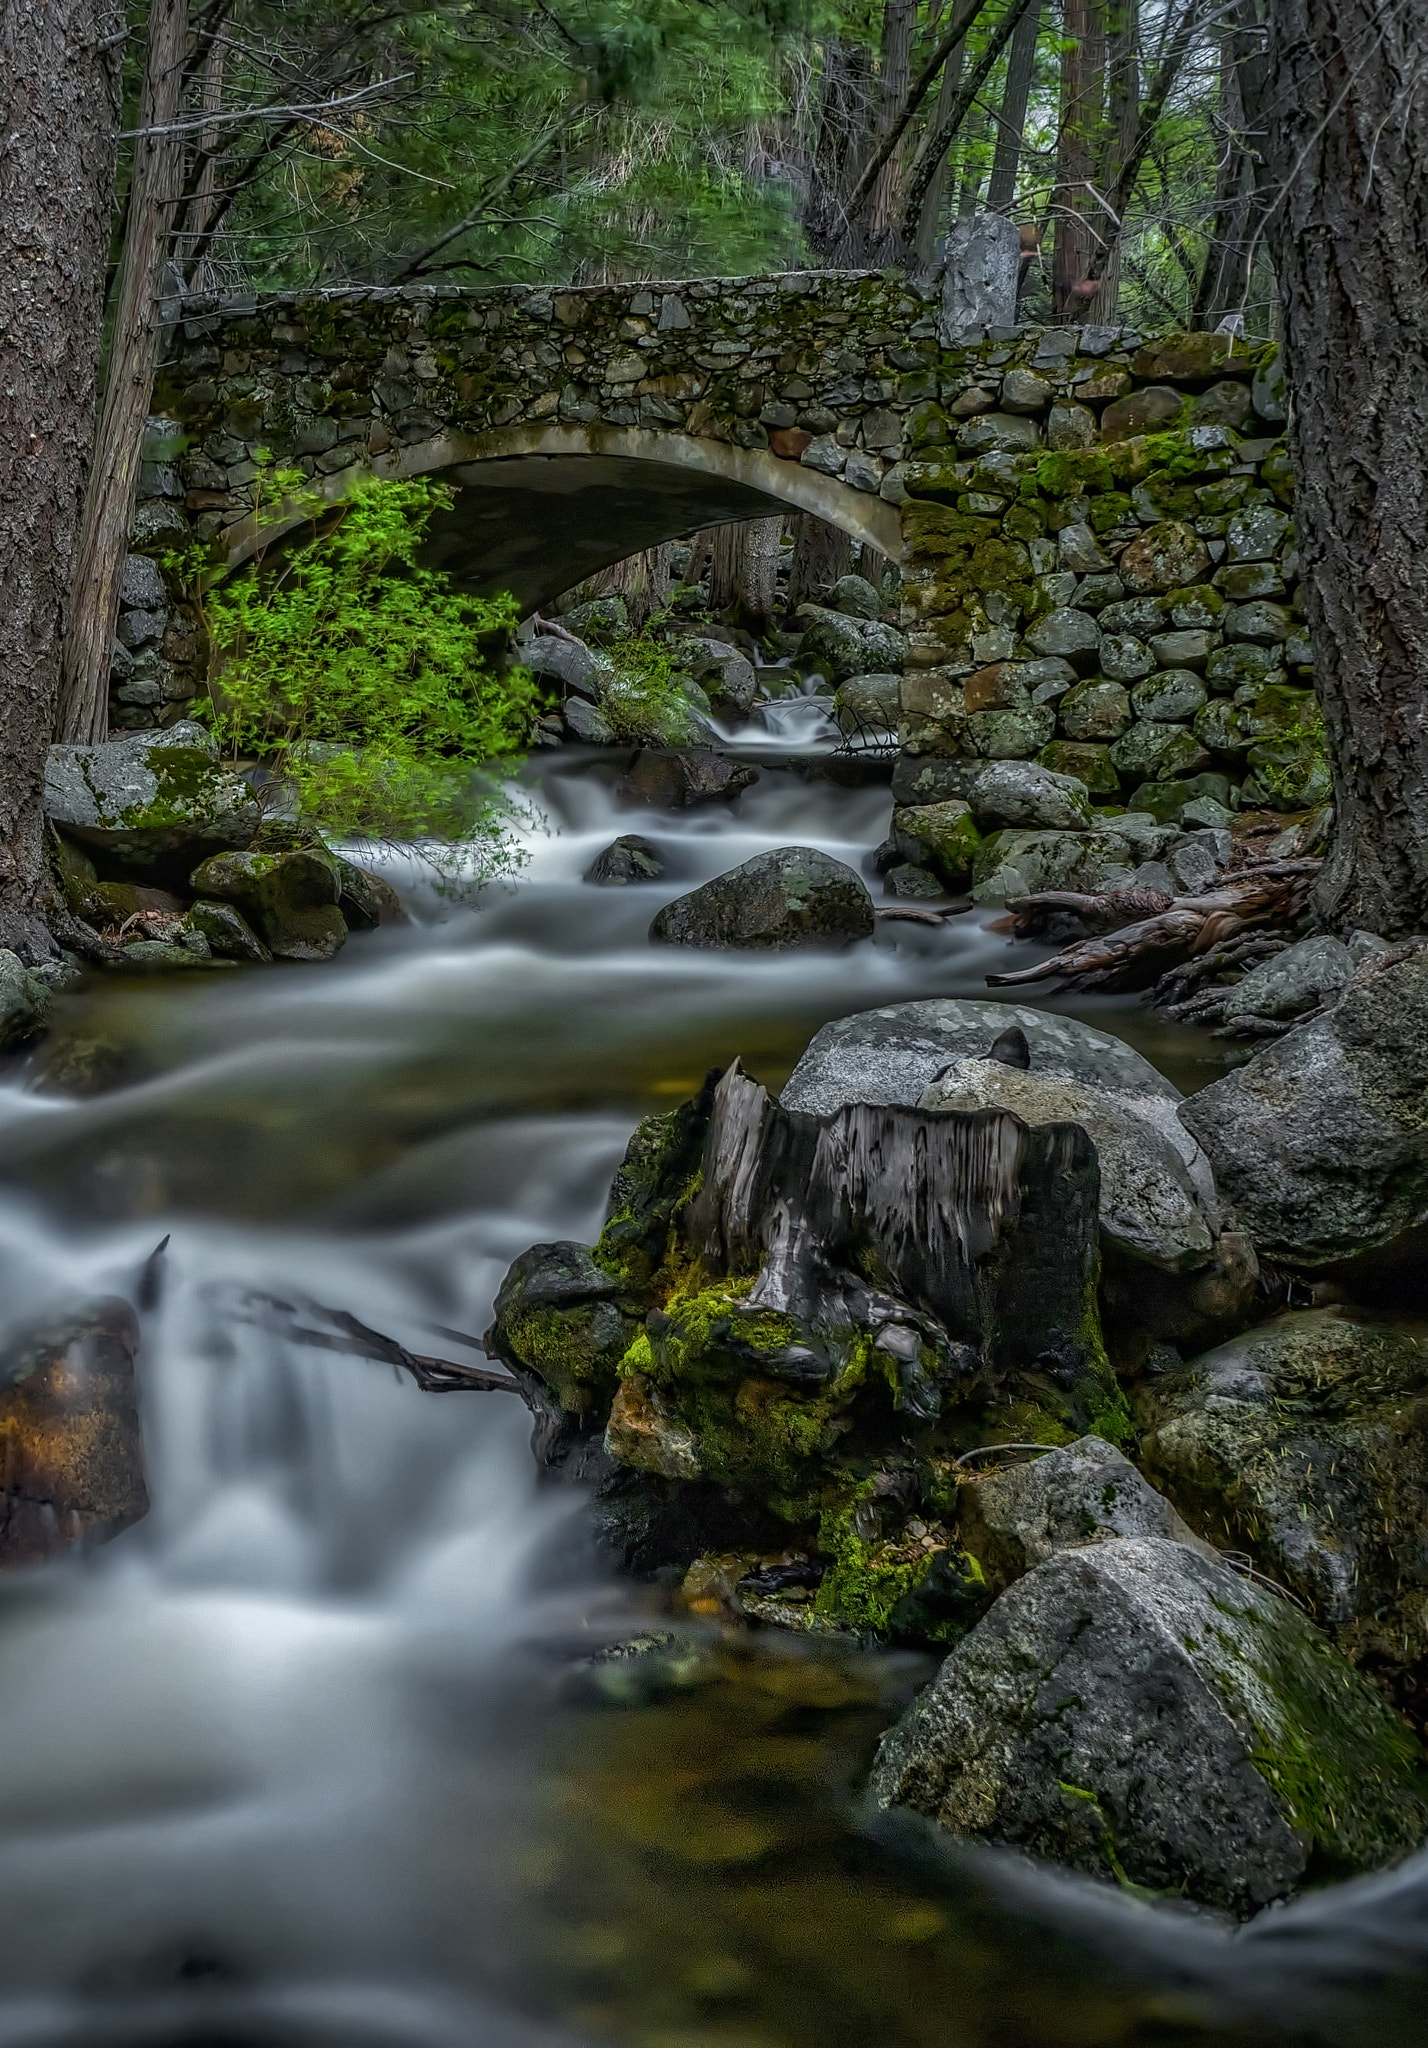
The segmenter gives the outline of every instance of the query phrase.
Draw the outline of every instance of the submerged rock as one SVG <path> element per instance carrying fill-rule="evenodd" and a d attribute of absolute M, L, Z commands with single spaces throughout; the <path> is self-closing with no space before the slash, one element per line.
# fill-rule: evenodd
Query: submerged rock
<path fill-rule="evenodd" d="M 0 1491 L 0 1567 L 31 1564 L 74 1544 L 107 1540 L 146 1514 L 149 1506 L 133 1366 L 138 1340 L 137 1322 L 127 1302 L 112 1298 L 32 1326 L 11 1341 L 0 1361 L 0 1444 L 3 1448 L 3 1487 Z"/>
<path fill-rule="evenodd" d="M 337 869 L 339 888 L 339 908 L 349 929 L 363 931 L 389 926 L 410 924 L 410 919 L 395 888 L 381 875 L 341 856 L 333 856 Z"/>
<path fill-rule="evenodd" d="M 1173 1507 L 1115 1446 L 1093 1435 L 1020 1464 L 963 1478 L 959 1491 L 957 1531 L 968 1552 L 976 1558 L 989 1585 L 1000 1591 L 1060 1552 L 1120 1538 L 1154 1537 L 1188 1545 L 1213 1559 L 1215 1552 L 1195 1536 Z"/>
<path fill-rule="evenodd" d="M 1289 1604 L 1179 1543 L 1140 1537 L 1100 1543 L 1055 1554 L 1012 1587 L 949 1656 L 937 1679 L 883 1741 L 870 1783 L 876 1804 L 912 1806 L 958 1835 L 1011 1844 L 1077 1870 L 1188 1897 L 1244 1917 L 1313 1879 L 1344 1877 L 1381 1867 L 1414 1850 L 1428 1828 L 1415 1743 L 1374 1692 Z"/>
<path fill-rule="evenodd" d="M 861 878 L 851 869 L 815 849 L 790 847 L 760 855 L 667 905 L 652 921 L 649 937 L 656 942 L 707 947 L 778 949 L 794 946 L 842 945 L 873 935 L 874 913 L 871 898 Z"/>
<path fill-rule="evenodd" d="M 199 895 L 237 903 L 257 924 L 268 947 L 276 958 L 302 961 L 327 960 L 344 945 L 349 932 L 337 904 L 342 884 L 336 858 L 313 847 L 285 852 L 233 852 L 212 856 L 194 871 L 190 884 Z"/>
<path fill-rule="evenodd" d="M 597 855 L 582 877 L 586 883 L 607 886 L 619 886 L 656 880 L 664 874 L 663 860 L 652 842 L 640 835 L 632 834 L 619 837 Z"/>
<path fill-rule="evenodd" d="M 617 799 L 622 805 L 672 810 L 691 808 L 707 803 L 731 801 L 758 780 L 757 771 L 709 748 L 670 752 L 647 749 L 638 754 L 617 787 Z"/>
<path fill-rule="evenodd" d="M 0 1052 L 12 1051 L 40 1033 L 46 1026 L 55 989 L 52 983 L 36 969 L 28 968 L 12 950 L 0 947 Z"/>
<path fill-rule="evenodd" d="M 242 778 L 220 762 L 214 736 L 194 721 L 183 721 L 160 733 L 146 732 L 92 746 L 52 746 L 47 758 L 44 792 L 45 812 L 53 823 L 127 873 L 180 886 L 206 849 L 248 847 L 260 826 L 261 814 L 255 793 Z"/>
<path fill-rule="evenodd" d="M 1379 1319 L 1341 1306 L 1284 1315 L 1142 1383 L 1137 1393 L 1144 1466 L 1199 1530 L 1219 1545 L 1245 1550 L 1266 1574 L 1295 1593 L 1350 1656 L 1369 1665 L 1421 1722 L 1428 1701 L 1428 1323 Z"/>
<path fill-rule="evenodd" d="M 1375 970 L 1372 960 L 1333 1010 L 1296 1027 L 1237 1070 L 1185 1100 L 1178 1113 L 1212 1162 L 1217 1180 L 1262 1254 L 1297 1273 L 1341 1281 L 1355 1290 L 1420 1301 L 1428 1299 L 1428 1135 L 1422 1108 L 1428 1089 L 1428 948 Z"/>

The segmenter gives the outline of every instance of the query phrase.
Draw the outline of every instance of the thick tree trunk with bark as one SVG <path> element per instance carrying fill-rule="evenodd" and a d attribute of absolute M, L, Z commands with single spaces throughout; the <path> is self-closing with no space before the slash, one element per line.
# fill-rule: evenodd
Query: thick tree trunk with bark
<path fill-rule="evenodd" d="M 794 549 L 790 572 L 787 599 L 790 609 L 806 602 L 823 602 L 832 584 L 850 571 L 852 564 L 852 542 L 846 534 L 814 515 L 805 513 L 797 516 L 794 528 Z"/>
<path fill-rule="evenodd" d="M 1033 0 L 1018 24 L 1011 43 L 996 142 L 986 201 L 988 210 L 1006 213 L 1013 203 L 1043 10 L 1041 0 Z"/>
<path fill-rule="evenodd" d="M 1096 238 L 1110 227 L 1090 190 L 1097 173 L 1104 93 L 1106 43 L 1104 21 L 1097 0 L 1066 0 L 1063 50 L 1053 266 L 1053 299 L 1057 319 L 1080 322 L 1086 317 L 1087 281 Z"/>
<path fill-rule="evenodd" d="M 1421 0 L 1386 9 L 1375 0 L 1270 0 L 1265 100 L 1251 107 L 1252 125 L 1264 135 L 1270 206 L 1268 226 L 1282 300 L 1284 358 L 1294 400 L 1290 437 L 1297 482 L 1296 514 L 1305 598 L 1334 777 L 1337 829 L 1318 892 L 1320 913 L 1337 928 L 1365 927 L 1389 936 L 1428 928 L 1428 329 L 1428 98 L 1422 78 L 1428 11 Z"/>
<path fill-rule="evenodd" d="M 114 179 L 123 9 L 116 0 L 5 0 L 0 17 L 0 350 L 0 725 L 0 942 L 35 960 L 55 951 L 38 912 L 45 873 L 41 795 L 45 754 L 52 736 L 65 618 L 91 440 Z"/>
<path fill-rule="evenodd" d="M 1262 230 L 1262 207 L 1254 152 L 1248 147 L 1238 53 L 1239 38 L 1227 27 L 1220 39 L 1220 97 L 1216 138 L 1221 154 L 1217 183 L 1216 212 L 1192 310 L 1192 327 L 1214 329 L 1223 317 L 1245 311 L 1255 245 Z"/>
<path fill-rule="evenodd" d="M 108 686 L 123 569 L 161 335 L 160 299 L 171 226 L 182 184 L 183 138 L 172 132 L 179 116 L 188 32 L 188 0 L 151 0 L 146 66 L 130 191 L 120 285 L 103 405 L 78 550 L 62 680 L 59 727 L 61 739 L 77 744 L 102 740 L 107 730 Z"/>

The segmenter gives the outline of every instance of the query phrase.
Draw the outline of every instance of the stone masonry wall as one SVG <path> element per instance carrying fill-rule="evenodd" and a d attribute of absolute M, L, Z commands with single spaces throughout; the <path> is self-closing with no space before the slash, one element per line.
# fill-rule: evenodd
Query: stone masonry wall
<path fill-rule="evenodd" d="M 1173 815 L 1188 796 L 1309 808 L 1329 795 L 1316 739 L 1311 652 L 1298 605 L 1291 474 L 1282 437 L 1287 401 L 1273 350 L 1235 348 L 1225 336 L 1192 334 L 1147 341 L 1104 329 L 1030 331 L 969 350 L 943 369 L 938 404 L 919 407 L 909 422 L 910 459 L 903 463 L 904 613 L 909 643 L 896 797 L 907 806 L 962 797 L 987 759 L 1030 759 L 1084 781 L 1094 802 Z"/>
<path fill-rule="evenodd" d="M 562 291 L 435 288 L 186 302 L 157 385 L 115 654 L 112 721 L 129 728 L 171 723 L 203 687 L 205 652 L 199 614 L 172 561 L 198 543 L 218 562 L 252 523 L 263 455 L 322 479 L 403 461 L 416 468 L 469 458 L 444 448 L 454 434 L 496 451 L 503 437 L 555 426 L 599 436 L 627 428 L 759 452 L 774 490 L 785 463 L 879 498 L 901 517 L 908 653 L 898 800 L 915 804 L 963 794 L 978 761 L 1030 757 L 1080 777 L 1100 804 L 1123 803 L 1143 787 L 1209 776 L 1225 799 L 1250 775 L 1250 797 L 1315 802 L 1322 772 L 1304 730 L 1312 715 L 1310 654 L 1298 612 L 1283 388 L 1270 352 L 1205 334 L 1154 340 L 1107 328 L 1000 331 L 980 346 L 943 347 L 936 291 L 889 274 L 811 274 Z"/>

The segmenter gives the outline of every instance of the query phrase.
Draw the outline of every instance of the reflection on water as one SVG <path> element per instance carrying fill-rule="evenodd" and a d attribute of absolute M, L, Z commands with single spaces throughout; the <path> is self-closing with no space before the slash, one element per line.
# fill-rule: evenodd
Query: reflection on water
<path fill-rule="evenodd" d="M 1236 1937 L 1059 1882 L 1032 1888 L 988 1857 L 923 1870 L 858 1836 L 847 1798 L 877 1734 L 923 1669 L 905 1659 L 813 1656 L 780 1641 L 707 1648 L 674 1686 L 611 1692 L 577 1660 L 650 1619 L 650 1595 L 609 1584 L 587 1552 L 578 1497 L 536 1483 L 524 1411 L 506 1395 L 425 1395 L 381 1365 L 290 1345 L 243 1317 L 248 1291 L 321 1300 L 427 1352 L 481 1332 L 508 1259 L 536 1239 L 594 1236 L 613 1166 L 638 1115 L 678 1100 L 734 1053 L 775 1086 L 827 1017 L 923 995 L 983 994 L 986 971 L 1034 956 L 970 916 L 937 929 L 893 924 L 847 955 L 765 959 L 648 948 L 648 920 L 669 897 L 774 844 L 806 842 L 856 864 L 888 828 L 886 791 L 835 788 L 798 763 L 766 772 L 737 808 L 668 816 L 616 810 L 611 765 L 570 755 L 546 774 L 547 829 L 532 831 L 525 876 L 473 908 L 452 908 L 415 862 L 389 862 L 423 922 L 358 940 L 331 966 L 104 985 L 70 999 L 53 1043 L 0 1086 L 0 1326 L 82 1293 L 128 1291 L 157 1238 L 172 1232 L 166 1293 L 146 1324 L 139 1372 L 154 1511 L 103 1553 L 0 1582 L 0 2045 L 493 2044 L 600 2038 L 650 2048 L 1236 2039 L 1323 2019 L 1315 2039 L 1416 2040 L 1413 2000 L 1375 1989 L 1371 2019 L 1328 2003 L 1323 1978 L 1417 1961 L 1421 1915 L 1413 1882 L 1396 1877 Z M 1218 1071 L 1219 1051 L 1111 1003 L 1060 1005 L 1122 1030 L 1186 1086 Z M 669 872 L 659 885 L 595 891 L 578 879 L 599 847 L 633 829 L 659 845 Z M 54 1085 L 67 1072 L 108 1078 L 82 1098 Z"/>

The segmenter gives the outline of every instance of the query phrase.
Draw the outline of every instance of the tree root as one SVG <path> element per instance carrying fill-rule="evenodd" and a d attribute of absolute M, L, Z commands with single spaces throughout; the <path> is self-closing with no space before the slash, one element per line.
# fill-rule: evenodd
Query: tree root
<path fill-rule="evenodd" d="M 1290 927 L 1302 913 L 1310 887 L 1322 864 L 1317 858 L 1268 861 L 1226 877 L 1217 888 L 1200 896 L 1170 899 L 1158 891 L 1127 889 L 1080 897 L 1070 892 L 1047 892 L 1010 901 L 1018 935 L 1030 936 L 1046 914 L 1074 915 L 1090 933 L 1032 968 L 987 977 L 988 986 L 1008 988 L 1060 976 L 1068 987 L 1114 989 L 1149 988 L 1181 963 L 1229 946 L 1252 926 Z"/>
<path fill-rule="evenodd" d="M 507 1391 L 523 1396 L 523 1388 L 511 1374 L 414 1353 L 349 1314 L 300 1297 L 295 1303 L 259 1292 L 251 1292 L 238 1312 L 242 1319 L 280 1335 L 291 1343 L 341 1352 L 391 1364 L 409 1373 L 422 1391 Z M 453 1331 L 445 1333 L 479 1350 L 479 1341 Z M 298 1320 L 302 1317 L 325 1321 L 330 1327 L 322 1330 Z"/>

